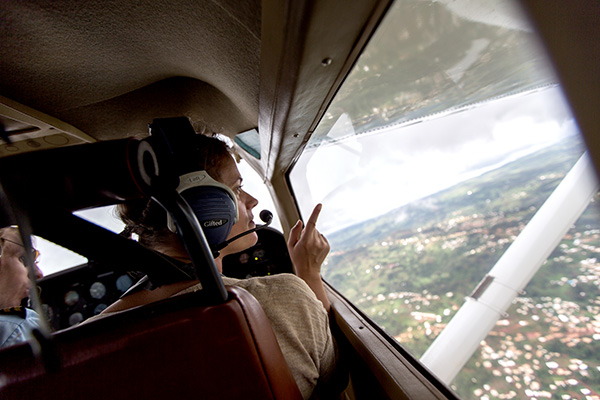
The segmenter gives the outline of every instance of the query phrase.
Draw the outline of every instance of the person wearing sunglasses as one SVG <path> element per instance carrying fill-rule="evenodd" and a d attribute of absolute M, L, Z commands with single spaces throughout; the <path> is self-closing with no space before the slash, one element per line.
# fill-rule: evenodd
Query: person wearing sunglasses
<path fill-rule="evenodd" d="M 38 314 L 34 311 L 21 305 L 24 299 L 28 299 L 31 286 L 28 270 L 25 264 L 25 248 L 21 241 L 18 229 L 14 227 L 0 228 L 0 348 L 7 347 L 28 340 L 31 336 L 32 329 L 39 328 L 40 323 Z M 39 253 L 35 248 L 32 253 L 36 278 L 41 279 L 43 275 L 37 264 Z"/>

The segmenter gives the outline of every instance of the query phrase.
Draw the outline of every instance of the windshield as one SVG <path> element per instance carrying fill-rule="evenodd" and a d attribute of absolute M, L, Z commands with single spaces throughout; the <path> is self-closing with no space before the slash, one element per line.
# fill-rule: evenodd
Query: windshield
<path fill-rule="evenodd" d="M 421 358 L 469 299 L 478 299 L 477 288 L 585 152 L 585 145 L 556 80 L 531 28 L 511 2 L 429 1 L 396 1 L 333 101 L 289 176 L 304 219 L 318 202 L 324 205 L 318 226 L 330 240 L 331 251 L 323 271 L 324 278 L 416 357 Z M 590 204 L 575 222 L 564 227 L 565 235 L 523 291 L 513 288 L 514 303 L 506 310 L 490 310 L 500 316 L 462 368 L 445 381 L 463 398 L 513 398 L 586 395 L 600 391 L 600 361 L 598 357 L 600 296 L 600 212 L 593 192 L 581 202 Z M 463 331 L 455 346 L 472 333 Z"/>

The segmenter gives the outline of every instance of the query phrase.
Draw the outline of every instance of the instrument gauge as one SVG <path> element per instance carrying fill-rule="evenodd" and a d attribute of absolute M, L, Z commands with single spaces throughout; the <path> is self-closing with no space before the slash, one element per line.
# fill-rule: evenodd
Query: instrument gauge
<path fill-rule="evenodd" d="M 77 324 L 84 320 L 83 313 L 77 312 L 70 315 L 69 320 L 69 325 L 72 326 Z"/>
<path fill-rule="evenodd" d="M 106 292 L 106 287 L 103 283 L 99 282 L 94 282 L 91 286 L 89 290 L 91 296 L 95 299 L 100 299 L 105 296 Z"/>
<path fill-rule="evenodd" d="M 120 292 L 124 292 L 130 288 L 133 283 L 133 282 L 130 276 L 126 275 L 121 275 L 116 281 L 116 287 Z"/>
<path fill-rule="evenodd" d="M 72 306 L 78 303 L 80 297 L 77 291 L 73 290 L 71 290 L 66 293 L 64 297 L 64 303 L 68 306 Z"/>
<path fill-rule="evenodd" d="M 94 315 L 100 314 L 103 311 L 108 307 L 106 304 L 101 303 L 96 306 L 94 310 Z"/>

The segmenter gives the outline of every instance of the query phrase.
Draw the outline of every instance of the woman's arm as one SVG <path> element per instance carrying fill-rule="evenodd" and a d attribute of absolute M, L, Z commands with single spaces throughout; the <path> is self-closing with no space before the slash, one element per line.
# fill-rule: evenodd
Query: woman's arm
<path fill-rule="evenodd" d="M 330 308 L 330 304 L 326 294 L 321 276 L 321 267 L 330 249 L 328 241 L 316 228 L 316 224 L 322 205 L 318 204 L 313 211 L 304 228 L 300 219 L 291 230 L 288 242 L 288 250 L 297 275 L 307 283 L 329 313 Z"/>

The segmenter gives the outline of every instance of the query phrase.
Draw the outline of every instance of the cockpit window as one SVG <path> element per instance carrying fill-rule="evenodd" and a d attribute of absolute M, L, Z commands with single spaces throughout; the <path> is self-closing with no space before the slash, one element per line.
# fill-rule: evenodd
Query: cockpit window
<path fill-rule="evenodd" d="M 86 258 L 41 237 L 36 237 L 36 245 L 42 256 L 38 264 L 45 276 L 88 262 Z M 76 212 L 76 215 L 114 232 L 118 233 L 123 229 L 124 225 L 116 216 L 114 212 L 114 206 L 109 206 Z"/>
<path fill-rule="evenodd" d="M 303 217 L 307 218 L 315 204 L 324 203 L 318 226 L 327 235 L 332 248 L 323 271 L 324 278 L 416 357 L 429 366 L 424 355 L 465 304 L 481 299 L 487 285 L 506 286 L 515 300 L 505 311 L 495 304 L 484 305 L 500 316 L 461 369 L 441 378 L 464 398 L 524 398 L 596 393 L 600 390 L 600 361 L 598 357 L 600 296 L 600 213 L 595 176 L 588 162 L 586 171 L 593 183 L 586 194 L 569 193 L 566 198 L 579 200 L 582 212 L 575 220 L 532 236 L 546 238 L 560 234 L 549 256 L 531 247 L 540 265 L 522 291 L 518 286 L 524 272 L 516 278 L 503 280 L 490 273 L 574 167 L 586 164 L 585 145 L 549 64 L 525 18 L 509 2 L 411 1 L 395 3 L 328 109 L 289 177 Z M 456 337 L 456 349 L 473 332 L 465 330 Z"/>

